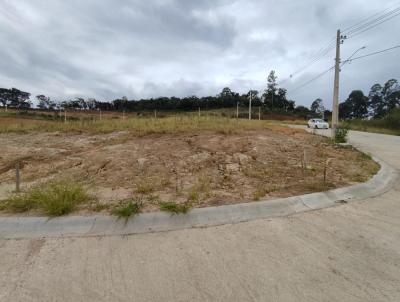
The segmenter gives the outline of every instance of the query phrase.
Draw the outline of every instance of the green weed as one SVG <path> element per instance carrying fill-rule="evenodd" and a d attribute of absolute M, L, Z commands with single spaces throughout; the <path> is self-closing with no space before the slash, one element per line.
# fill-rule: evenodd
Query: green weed
<path fill-rule="evenodd" d="M 168 202 L 160 202 L 159 205 L 161 210 L 163 211 L 170 212 L 174 214 L 187 213 L 192 207 L 192 205 L 188 202 L 184 203 Z"/>
<path fill-rule="evenodd" d="M 130 201 L 124 201 L 122 202 L 116 207 L 112 210 L 112 214 L 116 216 L 118 216 L 118 218 L 123 218 L 127 219 L 131 217 L 140 213 L 143 206 L 143 205 L 142 201 L 138 200 L 140 201 L 128 200 Z"/>

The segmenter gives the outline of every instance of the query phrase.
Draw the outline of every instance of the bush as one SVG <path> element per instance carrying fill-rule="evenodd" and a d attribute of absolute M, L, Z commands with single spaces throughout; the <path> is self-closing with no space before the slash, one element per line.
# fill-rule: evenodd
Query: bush
<path fill-rule="evenodd" d="M 348 133 L 348 129 L 346 128 L 337 128 L 335 132 L 335 143 L 346 143 L 347 141 Z"/>
<path fill-rule="evenodd" d="M 87 193 L 81 184 L 75 182 L 70 180 L 63 180 L 59 181 L 54 181 L 44 185 L 35 187 L 28 192 L 11 196 L 8 200 L 4 201 L 3 209 L 8 210 L 12 212 L 19 213 L 25 212 L 34 209 L 42 210 L 46 215 L 53 216 L 59 216 L 67 214 L 73 211 L 77 205 L 92 199 Z"/>

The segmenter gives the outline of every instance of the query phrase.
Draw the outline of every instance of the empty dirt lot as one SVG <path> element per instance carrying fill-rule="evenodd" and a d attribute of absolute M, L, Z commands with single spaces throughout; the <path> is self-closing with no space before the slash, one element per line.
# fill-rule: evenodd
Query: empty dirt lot
<path fill-rule="evenodd" d="M 141 135 L 128 130 L 103 133 L 49 131 L 6 132 L 0 134 L 2 149 L 0 156 L 0 198 L 6 198 L 13 185 L 15 174 L 14 167 L 16 162 L 20 161 L 23 187 L 31 186 L 54 179 L 71 178 L 84 184 L 92 195 L 96 196 L 96 201 L 79 207 L 80 214 L 96 211 L 107 211 L 122 200 L 132 199 L 142 199 L 144 203 L 144 211 L 158 210 L 159 201 L 189 202 L 198 207 L 224 204 L 295 195 L 348 185 L 365 181 L 379 168 L 368 156 L 352 149 L 334 146 L 321 137 L 310 134 L 298 129 L 287 129 L 276 125 L 227 133 L 201 129 L 177 133 L 157 133 Z"/>

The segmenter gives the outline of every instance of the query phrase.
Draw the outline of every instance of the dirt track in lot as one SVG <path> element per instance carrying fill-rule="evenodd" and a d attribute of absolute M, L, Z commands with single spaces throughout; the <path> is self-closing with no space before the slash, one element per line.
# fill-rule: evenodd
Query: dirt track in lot
<path fill-rule="evenodd" d="M 140 198 L 145 200 L 145 211 L 157 210 L 159 201 L 191 202 L 196 206 L 216 205 L 294 195 L 348 185 L 368 179 L 377 168 L 376 164 L 355 150 L 335 147 L 324 142 L 321 137 L 308 134 L 301 130 L 276 127 L 275 129 L 256 130 L 230 135 L 207 132 L 201 132 L 189 134 L 163 134 L 138 137 L 126 132 L 118 132 L 100 135 L 53 133 L 1 134 L 2 150 L 0 157 L 0 187 L 11 187 L 14 180 L 14 164 L 18 161 L 22 162 L 22 183 L 31 185 L 54 178 L 70 177 L 83 182 L 98 199 L 98 203 L 105 205 L 102 209 L 106 211 L 107 207 L 129 198 Z M 84 213 L 91 210 L 91 206 L 85 205 L 79 212 Z M 324 170 L 328 159 L 326 183 L 323 182 Z M 0 190 L 0 198 L 6 198 L 5 193 Z"/>

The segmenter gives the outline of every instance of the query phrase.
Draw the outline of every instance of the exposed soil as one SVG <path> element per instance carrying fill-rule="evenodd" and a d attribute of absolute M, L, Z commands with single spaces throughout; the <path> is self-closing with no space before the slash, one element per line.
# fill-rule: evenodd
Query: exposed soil
<path fill-rule="evenodd" d="M 167 134 L 136 137 L 126 132 L 117 132 L 105 135 L 50 133 L 19 134 L 9 133 L 0 135 L 1 148 L 0 159 L 0 199 L 8 197 L 6 191 L 12 188 L 15 176 L 14 166 L 17 161 L 21 162 L 22 184 L 30 186 L 49 179 L 70 177 L 84 183 L 98 199 L 97 208 L 106 211 L 108 207 L 128 198 L 140 198 L 144 200 L 144 211 L 158 210 L 159 201 L 191 202 L 197 207 L 226 204 L 294 195 L 340 187 L 367 180 L 377 169 L 377 165 L 369 158 L 355 150 L 346 148 L 339 148 L 329 144 L 322 138 L 300 130 L 277 127 L 273 130 L 268 129 L 244 132 L 240 134 L 228 135 L 205 132 L 189 134 Z M 93 205 L 85 205 L 79 212 L 83 213 L 93 211 Z"/>

